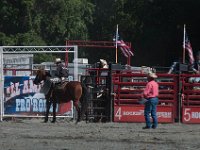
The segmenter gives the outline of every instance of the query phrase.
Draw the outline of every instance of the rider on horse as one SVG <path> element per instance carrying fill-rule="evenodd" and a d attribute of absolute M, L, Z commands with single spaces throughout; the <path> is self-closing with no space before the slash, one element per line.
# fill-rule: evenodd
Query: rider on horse
<path fill-rule="evenodd" d="M 62 88 L 63 83 L 68 83 L 65 81 L 68 81 L 68 69 L 66 68 L 65 67 L 62 63 L 61 59 L 60 58 L 56 58 L 55 61 L 56 67 L 55 74 L 52 75 L 54 76 L 51 75 L 46 79 L 42 88 L 41 91 L 43 93 L 46 95 L 49 91 L 52 88 L 50 87 L 55 87 L 55 85 L 58 89 L 59 87 Z"/>
<path fill-rule="evenodd" d="M 63 84 L 56 83 L 52 80 L 50 79 L 53 79 L 49 72 L 43 69 L 38 69 L 37 72 L 36 76 L 33 82 L 36 85 L 38 85 L 42 83 L 43 80 L 44 82 L 43 87 L 42 87 L 40 92 L 43 93 L 44 93 L 46 101 L 46 109 L 45 122 L 49 121 L 48 120 L 48 116 L 51 104 L 53 104 L 53 118 L 52 122 L 55 122 L 56 120 L 56 104 L 65 103 L 66 103 L 72 100 L 77 111 L 78 116 L 77 118 L 77 122 L 81 120 L 83 117 L 83 116 L 87 111 L 87 99 L 88 95 L 87 93 L 87 89 L 85 85 L 78 81 L 72 81 L 61 83 Z M 58 76 L 61 77 L 63 76 Z"/>
<path fill-rule="evenodd" d="M 61 80 L 62 81 L 66 79 L 66 77 L 67 79 L 69 75 L 68 70 L 62 63 L 61 59 L 60 58 L 56 58 L 55 61 L 56 66 L 57 68 L 56 69 L 55 76 L 60 78 Z"/>

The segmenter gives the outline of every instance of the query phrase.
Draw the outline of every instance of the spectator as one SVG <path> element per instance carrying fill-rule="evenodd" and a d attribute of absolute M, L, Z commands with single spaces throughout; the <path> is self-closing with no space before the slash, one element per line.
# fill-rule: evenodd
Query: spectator
<path fill-rule="evenodd" d="M 56 68 L 57 66 L 55 76 L 59 77 L 61 80 L 65 80 L 63 79 L 68 78 L 68 69 L 66 68 L 65 67 L 62 63 L 61 59 L 60 58 L 56 58 L 55 62 L 56 64 Z"/>

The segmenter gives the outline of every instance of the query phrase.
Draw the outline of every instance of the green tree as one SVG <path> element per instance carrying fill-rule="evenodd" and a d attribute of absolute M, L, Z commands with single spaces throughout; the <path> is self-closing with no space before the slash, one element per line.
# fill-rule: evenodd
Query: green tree
<path fill-rule="evenodd" d="M 26 0 L 12 1 L 2 0 L 0 3 L 0 14 L 1 20 L 0 31 L 1 29 L 0 38 L 0 44 L 3 45 L 64 45 L 66 39 L 88 39 L 88 30 L 87 25 L 93 22 L 92 15 L 94 7 L 92 3 L 87 0 L 33 0 Z M 44 61 L 49 59 L 47 56 L 43 55 L 42 58 Z M 35 58 L 38 60 L 41 58 Z"/>
<path fill-rule="evenodd" d="M 93 6 L 92 4 L 85 0 L 48 0 L 50 1 L 42 0 L 37 0 L 36 3 L 35 8 L 39 19 L 35 19 L 37 23 L 36 24 L 39 22 L 40 28 L 38 28 L 38 24 L 37 26 L 37 30 L 40 35 L 45 39 L 47 43 L 53 45 L 57 45 L 64 44 L 66 39 L 86 39 L 88 38 L 87 25 L 88 23 L 92 22 L 92 18 Z"/>

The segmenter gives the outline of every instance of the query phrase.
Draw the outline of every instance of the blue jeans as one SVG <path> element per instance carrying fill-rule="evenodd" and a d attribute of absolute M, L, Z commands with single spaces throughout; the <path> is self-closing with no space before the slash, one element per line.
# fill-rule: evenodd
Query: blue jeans
<path fill-rule="evenodd" d="M 156 128 L 158 124 L 157 116 L 156 112 L 157 113 L 158 98 L 156 97 L 154 98 L 149 98 L 147 102 L 145 104 L 144 117 L 145 115 L 146 127 L 147 127 L 151 128 L 152 126 Z M 150 113 L 153 120 L 153 122 L 151 125 Z"/>

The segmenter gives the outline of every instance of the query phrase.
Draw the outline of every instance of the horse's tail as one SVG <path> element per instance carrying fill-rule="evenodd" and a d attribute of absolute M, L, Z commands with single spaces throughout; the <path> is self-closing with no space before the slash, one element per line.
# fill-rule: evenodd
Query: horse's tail
<path fill-rule="evenodd" d="M 88 90 L 85 84 L 83 83 L 81 83 L 82 89 L 82 94 L 80 99 L 81 107 L 81 112 L 80 116 L 81 114 L 80 119 L 82 119 L 85 114 L 86 116 L 86 123 L 88 119 L 88 118 L 87 114 L 88 116 L 87 110 L 88 112 L 87 108 L 88 110 Z"/>

